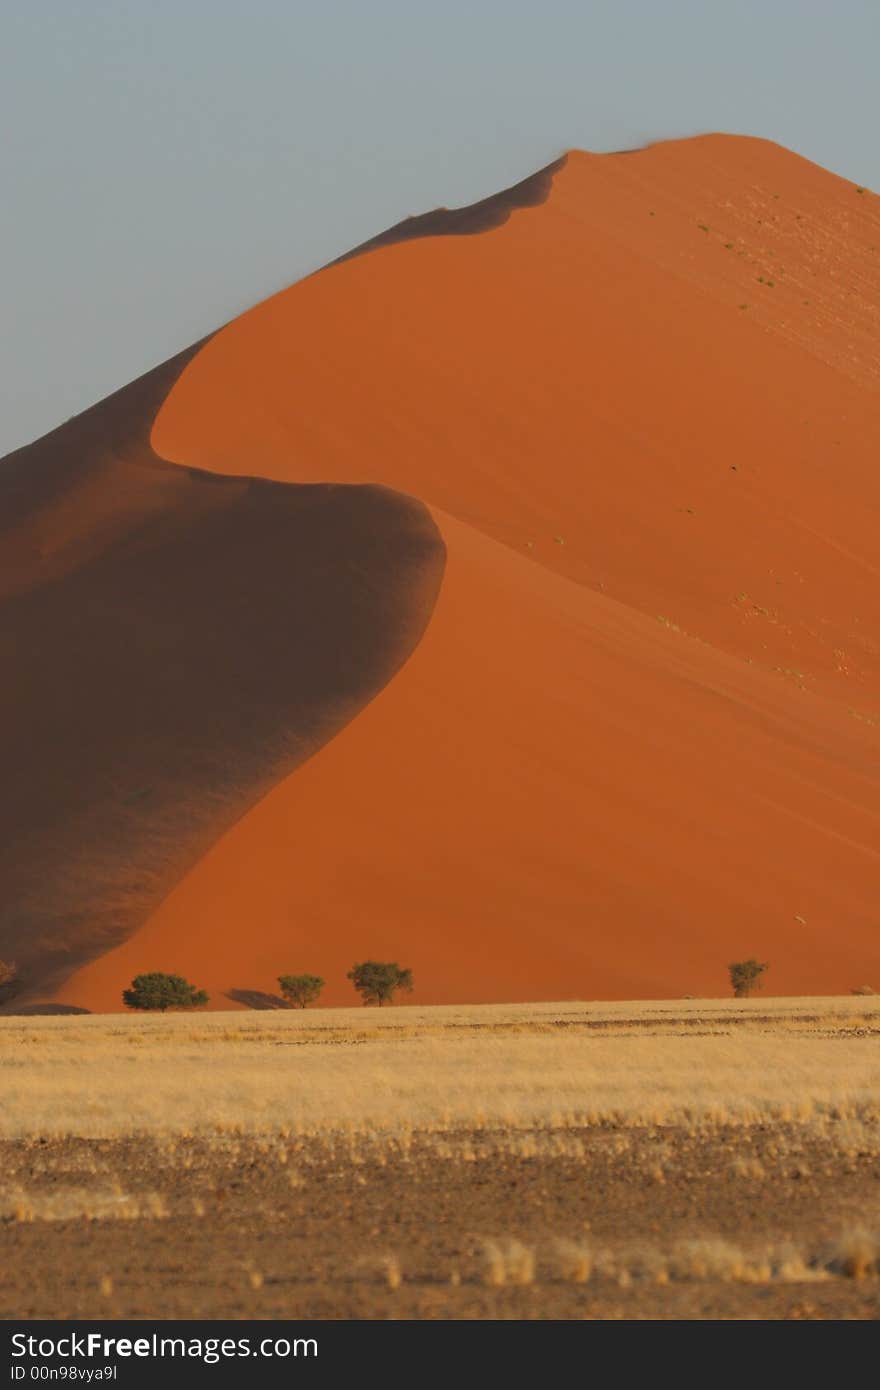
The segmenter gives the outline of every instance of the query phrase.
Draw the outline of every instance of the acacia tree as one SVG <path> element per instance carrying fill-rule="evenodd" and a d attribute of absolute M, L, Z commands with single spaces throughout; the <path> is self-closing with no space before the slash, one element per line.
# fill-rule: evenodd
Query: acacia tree
<path fill-rule="evenodd" d="M 159 972 L 150 972 L 135 977 L 130 988 L 123 991 L 123 1002 L 130 1008 L 141 1010 L 155 1010 L 164 1012 L 168 1009 L 183 1009 L 205 1006 L 210 999 L 206 991 L 200 990 L 181 976 Z"/>
<path fill-rule="evenodd" d="M 357 964 L 346 974 L 362 997 L 365 1005 L 373 1004 L 381 1006 L 392 1001 L 395 993 L 398 989 L 411 991 L 414 985 L 411 968 L 402 968 L 395 962 L 366 961 Z"/>
<path fill-rule="evenodd" d="M 763 983 L 761 978 L 769 967 L 769 963 L 761 963 L 752 957 L 743 961 L 731 963 L 728 967 L 731 984 L 735 997 L 747 997 L 753 990 L 761 988 Z"/>
<path fill-rule="evenodd" d="M 284 998 L 295 1007 L 303 1008 L 317 1000 L 325 983 L 324 979 L 315 975 L 304 974 L 302 975 L 287 975 L 278 977 L 278 982 Z"/>

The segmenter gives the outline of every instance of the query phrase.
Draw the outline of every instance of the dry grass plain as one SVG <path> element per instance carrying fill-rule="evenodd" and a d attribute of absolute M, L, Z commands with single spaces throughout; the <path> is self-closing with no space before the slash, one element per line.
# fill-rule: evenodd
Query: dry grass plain
<path fill-rule="evenodd" d="M 0 1019 L 0 1224 L 0 1314 L 5 1317 L 347 1317 L 396 1318 L 877 1317 L 880 1305 L 880 998 L 852 997 L 554 1004 Z"/>

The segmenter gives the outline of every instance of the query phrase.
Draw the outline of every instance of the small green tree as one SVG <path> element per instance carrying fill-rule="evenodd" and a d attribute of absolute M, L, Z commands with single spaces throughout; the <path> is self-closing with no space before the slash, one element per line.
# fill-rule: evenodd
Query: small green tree
<path fill-rule="evenodd" d="M 769 967 L 768 963 L 761 963 L 753 958 L 739 962 L 731 963 L 728 967 L 731 984 L 735 997 L 746 997 L 754 990 L 762 987 L 762 976 Z"/>
<path fill-rule="evenodd" d="M 305 1008 L 319 997 L 325 983 L 324 979 L 314 975 L 304 974 L 302 975 L 287 975 L 278 977 L 278 982 L 284 998 L 295 1007 Z"/>
<path fill-rule="evenodd" d="M 347 974 L 347 978 L 352 981 L 355 988 L 362 996 L 365 1004 L 375 1004 L 380 1006 L 393 1001 L 393 996 L 398 989 L 411 991 L 413 987 L 412 971 L 408 968 L 400 968 L 396 962 L 385 962 L 367 961 L 355 965 Z"/>
<path fill-rule="evenodd" d="M 184 1009 L 205 1006 L 210 998 L 204 990 L 199 990 L 181 976 L 152 971 L 135 977 L 130 988 L 123 991 L 122 999 L 129 1008 L 144 1010 Z"/>

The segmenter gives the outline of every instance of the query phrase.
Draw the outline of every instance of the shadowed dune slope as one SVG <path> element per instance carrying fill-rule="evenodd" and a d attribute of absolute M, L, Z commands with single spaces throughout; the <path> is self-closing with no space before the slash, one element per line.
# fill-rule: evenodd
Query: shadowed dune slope
<path fill-rule="evenodd" d="M 218 333 L 187 365 L 158 415 L 151 438 L 163 456 L 221 474 L 250 469 L 276 481 L 381 483 L 429 503 L 448 552 L 443 585 L 424 638 L 395 678 L 343 730 L 218 841 L 135 936 L 70 979 L 58 998 L 90 1007 L 116 1007 L 121 986 L 139 969 L 181 969 L 220 996 L 272 993 L 278 973 L 308 969 L 328 977 L 330 1003 L 351 997 L 342 976 L 355 957 L 393 956 L 414 968 L 422 1001 L 722 992 L 727 960 L 750 953 L 772 961 L 772 986 L 783 993 L 839 990 L 880 977 L 876 887 L 880 840 L 880 606 L 875 541 L 879 511 L 878 200 L 776 146 L 748 139 L 708 137 L 611 157 L 573 154 L 473 235 L 392 234 L 270 300 Z"/>
<path fill-rule="evenodd" d="M 443 543 L 423 506 L 380 487 L 292 486 L 260 479 L 224 478 L 163 463 L 148 446 L 151 418 L 186 354 L 0 464 L 0 660 L 5 675 L 0 692 L 0 885 L 0 957 L 18 962 L 26 998 L 38 997 L 82 962 L 106 950 L 137 928 L 216 839 L 269 789 L 334 734 L 390 678 L 421 635 L 443 570 Z"/>

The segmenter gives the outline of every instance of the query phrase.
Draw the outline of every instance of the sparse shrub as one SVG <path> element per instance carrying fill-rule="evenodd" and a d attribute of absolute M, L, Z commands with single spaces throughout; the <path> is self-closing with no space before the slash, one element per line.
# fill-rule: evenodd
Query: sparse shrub
<path fill-rule="evenodd" d="M 181 976 L 152 971 L 135 977 L 130 988 L 123 991 L 122 998 L 127 1007 L 140 1010 L 152 1010 L 183 1009 L 205 1006 L 210 998 L 205 991 L 198 989 Z"/>
<path fill-rule="evenodd" d="M 851 994 L 858 996 L 872 996 L 876 995 L 876 992 L 870 985 L 864 984 L 851 989 Z"/>
<path fill-rule="evenodd" d="M 746 1155 L 736 1155 L 731 1161 L 728 1171 L 730 1176 L 736 1178 L 752 1179 L 759 1180 L 765 1178 L 765 1169 L 758 1158 Z"/>
<path fill-rule="evenodd" d="M 317 1000 L 325 983 L 324 979 L 314 975 L 304 974 L 302 975 L 287 975 L 278 977 L 278 982 L 284 998 L 295 1007 L 304 1008 Z"/>
<path fill-rule="evenodd" d="M 483 1273 L 483 1282 L 489 1286 L 518 1285 L 528 1285 L 533 1282 L 535 1273 L 535 1251 L 514 1238 L 504 1240 L 484 1240 L 483 1245 L 484 1266 Z"/>
<path fill-rule="evenodd" d="M 770 1271 L 760 1261 L 752 1266 L 739 1247 L 720 1237 L 705 1237 L 685 1240 L 678 1242 L 669 1261 L 669 1272 L 674 1279 L 686 1280 L 761 1283 L 768 1282 Z"/>
<path fill-rule="evenodd" d="M 743 961 L 731 963 L 728 967 L 731 984 L 735 997 L 746 997 L 754 990 L 762 987 L 761 977 L 769 967 L 769 963 L 761 963 L 752 957 Z"/>
<path fill-rule="evenodd" d="M 403 1279 L 403 1275 L 399 1259 L 395 1254 L 388 1254 L 381 1259 L 381 1271 L 388 1289 L 393 1292 L 400 1288 Z"/>
<path fill-rule="evenodd" d="M 571 1282 L 584 1283 L 589 1281 L 593 1267 L 593 1255 L 589 1245 L 579 1240 L 559 1239 L 556 1243 L 556 1250 L 559 1267 L 562 1278 Z"/>
<path fill-rule="evenodd" d="M 365 1004 L 383 1005 L 393 1001 L 394 994 L 399 989 L 411 991 L 413 987 L 412 971 L 408 968 L 402 968 L 395 962 L 366 961 L 355 965 L 347 974 L 347 978 L 352 981 L 354 988 L 361 994 Z"/>
<path fill-rule="evenodd" d="M 876 1233 L 860 1228 L 843 1232 L 831 1251 L 827 1260 L 827 1268 L 847 1278 L 859 1279 L 880 1273 L 880 1241 Z"/>

